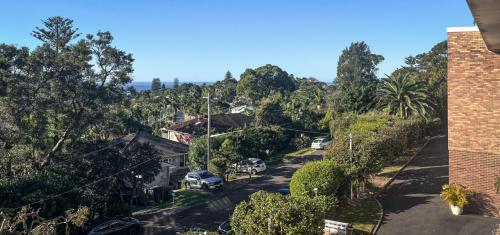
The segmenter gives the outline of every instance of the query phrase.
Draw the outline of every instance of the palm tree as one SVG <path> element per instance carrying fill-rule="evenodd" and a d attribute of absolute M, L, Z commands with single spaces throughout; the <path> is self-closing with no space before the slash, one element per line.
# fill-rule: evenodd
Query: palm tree
<path fill-rule="evenodd" d="M 378 103 L 379 108 L 384 110 L 391 114 L 394 114 L 405 119 L 412 115 L 419 115 L 427 117 L 433 109 L 430 100 L 425 84 L 421 82 L 416 82 L 413 77 L 413 73 L 397 73 L 383 79 L 377 91 Z"/>

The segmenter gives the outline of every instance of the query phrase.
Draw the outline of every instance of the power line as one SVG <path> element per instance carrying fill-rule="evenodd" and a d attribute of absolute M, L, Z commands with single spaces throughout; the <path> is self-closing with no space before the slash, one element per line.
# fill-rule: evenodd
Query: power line
<path fill-rule="evenodd" d="M 16 210 L 26 206 L 30 206 L 35 204 L 42 203 L 45 201 L 60 197 L 74 191 L 83 189 L 92 185 L 94 185 L 103 181 L 107 179 L 118 175 L 122 173 L 133 169 L 139 166 L 151 161 L 155 159 L 156 158 L 152 158 L 145 161 L 136 164 L 132 166 L 125 169 L 119 171 L 113 174 L 86 184 L 82 186 L 76 187 L 61 193 L 52 195 L 46 198 L 33 202 L 17 207 L 13 208 L 0 208 L 0 209 L 5 210 Z M 180 153 L 178 154 L 173 154 L 166 156 L 168 157 L 181 156 L 187 154 L 185 153 Z"/>

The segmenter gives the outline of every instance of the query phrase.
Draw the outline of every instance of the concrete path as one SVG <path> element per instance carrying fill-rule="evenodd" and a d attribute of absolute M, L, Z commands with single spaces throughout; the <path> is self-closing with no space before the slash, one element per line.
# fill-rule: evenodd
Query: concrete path
<path fill-rule="evenodd" d="M 448 162 L 447 137 L 431 140 L 427 146 L 418 154 L 408 166 L 395 180 L 386 191 L 379 199 L 384 208 L 384 219 L 380 228 L 376 234 L 382 235 L 403 234 L 407 235 L 416 234 L 423 235 L 427 234 L 450 235 L 462 234 L 485 235 L 489 235 L 494 234 L 493 230 L 498 226 L 500 219 L 483 217 L 479 215 L 467 214 L 467 212 L 460 216 L 453 216 L 450 211 L 448 206 L 439 196 L 443 184 L 448 183 Z"/>

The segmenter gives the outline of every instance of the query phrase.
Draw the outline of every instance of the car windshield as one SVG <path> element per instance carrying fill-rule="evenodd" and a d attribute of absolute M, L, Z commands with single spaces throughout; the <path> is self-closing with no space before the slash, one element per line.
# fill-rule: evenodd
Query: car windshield
<path fill-rule="evenodd" d="M 320 143 L 324 140 L 322 139 L 317 139 L 313 141 L 315 142 L 313 143 Z"/>
<path fill-rule="evenodd" d="M 257 162 L 256 160 L 256 164 L 260 164 L 264 163 L 262 160 L 258 160 Z"/>
<path fill-rule="evenodd" d="M 211 173 L 207 172 L 201 172 L 199 175 L 201 179 L 204 179 L 209 178 L 213 176 Z"/>

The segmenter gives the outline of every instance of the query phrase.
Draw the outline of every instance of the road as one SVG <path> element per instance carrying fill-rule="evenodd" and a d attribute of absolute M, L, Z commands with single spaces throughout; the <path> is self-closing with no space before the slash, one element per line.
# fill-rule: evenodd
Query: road
<path fill-rule="evenodd" d="M 177 231 L 187 227 L 197 227 L 214 231 L 217 229 L 218 225 L 227 220 L 237 204 L 242 201 L 247 200 L 250 195 L 255 192 L 261 190 L 272 192 L 284 187 L 288 187 L 292 174 L 306 162 L 308 161 L 321 159 L 324 152 L 321 150 L 317 150 L 301 157 L 295 157 L 290 160 L 286 160 L 283 164 L 271 170 L 265 174 L 254 178 L 251 182 L 237 189 L 224 191 L 219 193 L 219 198 L 210 201 L 204 204 L 185 210 L 174 213 L 167 211 L 156 211 L 140 218 L 144 226 L 143 235 L 173 234 Z"/>

